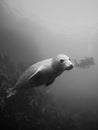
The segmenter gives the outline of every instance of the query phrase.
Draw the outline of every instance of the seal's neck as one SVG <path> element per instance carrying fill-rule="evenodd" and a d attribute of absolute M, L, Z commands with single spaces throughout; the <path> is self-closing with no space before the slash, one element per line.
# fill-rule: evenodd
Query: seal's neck
<path fill-rule="evenodd" d="M 57 61 L 53 60 L 52 65 L 53 73 L 55 77 L 59 76 L 64 70 Z"/>

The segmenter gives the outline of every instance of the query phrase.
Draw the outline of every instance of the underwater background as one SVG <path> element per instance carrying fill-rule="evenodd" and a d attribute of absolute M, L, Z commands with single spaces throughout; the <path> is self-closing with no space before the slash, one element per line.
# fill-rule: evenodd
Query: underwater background
<path fill-rule="evenodd" d="M 40 0 L 1 0 L 0 3 L 0 125 L 1 129 L 27 130 L 31 129 L 46 130 L 97 130 L 98 128 L 98 43 L 98 4 L 97 0 L 86 0 L 88 1 L 80 0 L 64 0 Z M 71 58 L 75 65 L 74 69 L 70 71 L 65 71 L 62 75 L 57 78 L 53 84 L 48 87 L 41 86 L 43 87 L 29 89 L 7 99 L 7 89 L 13 87 L 17 81 L 20 75 L 31 65 L 37 62 L 48 58 L 53 57 L 59 53 L 63 53 L 67 55 Z"/>

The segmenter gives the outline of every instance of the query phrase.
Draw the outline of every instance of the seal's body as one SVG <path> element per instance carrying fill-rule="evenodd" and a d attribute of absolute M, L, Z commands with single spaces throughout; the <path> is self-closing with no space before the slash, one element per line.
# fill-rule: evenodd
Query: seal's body
<path fill-rule="evenodd" d="M 73 68 L 73 64 L 69 58 L 69 57 L 63 54 L 60 54 L 56 56 L 56 57 L 44 60 L 37 63 L 36 63 L 28 68 L 21 76 L 17 82 L 15 86 L 12 90 L 15 90 L 14 93 L 18 90 L 31 88 L 33 87 L 37 87 L 43 85 L 48 86 L 53 83 L 56 77 L 60 75 L 60 74 L 66 70 L 69 70 Z M 14 94 L 12 93 L 11 95 L 11 93 L 7 96 L 9 97 Z"/>

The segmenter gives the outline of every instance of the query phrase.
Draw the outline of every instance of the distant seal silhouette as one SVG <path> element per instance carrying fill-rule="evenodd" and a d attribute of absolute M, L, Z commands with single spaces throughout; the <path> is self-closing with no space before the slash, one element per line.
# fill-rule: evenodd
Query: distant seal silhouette
<path fill-rule="evenodd" d="M 21 75 L 19 79 L 16 83 L 14 87 L 10 89 L 9 93 L 7 97 L 11 97 L 10 96 L 15 94 L 16 92 L 21 90 L 30 88 L 35 87 L 42 86 L 40 85 L 45 85 L 46 87 L 52 84 L 56 78 L 57 77 L 66 70 L 71 70 L 74 66 L 70 59 L 67 55 L 63 54 L 60 54 L 56 56 L 57 57 L 46 59 L 47 60 L 43 60 L 32 65 Z"/>

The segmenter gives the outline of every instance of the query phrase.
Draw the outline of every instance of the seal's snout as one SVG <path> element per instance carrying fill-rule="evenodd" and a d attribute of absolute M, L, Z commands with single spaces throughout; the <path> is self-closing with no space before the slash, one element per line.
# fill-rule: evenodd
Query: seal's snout
<path fill-rule="evenodd" d="M 74 66 L 72 63 L 70 66 L 70 68 L 71 70 Z"/>
<path fill-rule="evenodd" d="M 69 66 L 64 70 L 69 70 L 73 69 L 74 65 L 75 64 L 70 64 L 70 66 Z"/>

